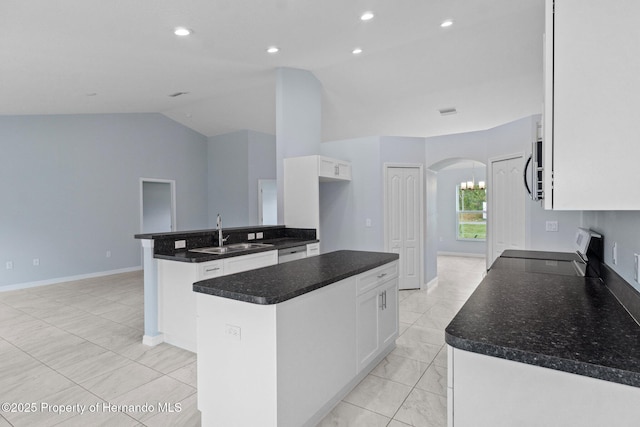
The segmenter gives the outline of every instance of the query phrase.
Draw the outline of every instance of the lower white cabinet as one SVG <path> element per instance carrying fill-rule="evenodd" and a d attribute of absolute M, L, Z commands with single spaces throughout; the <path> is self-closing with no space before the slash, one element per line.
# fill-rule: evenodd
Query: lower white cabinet
<path fill-rule="evenodd" d="M 398 334 L 398 279 L 397 274 L 388 276 L 382 272 L 374 270 L 373 277 L 382 276 L 374 288 L 367 287 L 367 291 L 360 293 L 357 298 L 356 316 L 357 320 L 357 366 L 358 372 L 375 359 L 386 346 L 397 338 Z M 384 269 L 397 271 L 397 265 L 387 265 Z M 373 274 L 367 274 L 358 278 L 366 279 Z"/>
<path fill-rule="evenodd" d="M 165 342 L 193 352 L 197 351 L 196 334 L 196 297 L 193 291 L 193 283 L 199 281 L 273 265 L 278 264 L 278 250 L 269 251 L 227 258 L 201 263 L 189 263 L 166 260 L 158 260 L 158 324 L 159 330 L 163 335 Z"/>
<path fill-rule="evenodd" d="M 640 419 L 640 388 L 542 367 L 475 353 L 448 346 L 448 427 L 577 426 L 584 427 L 617 426 L 637 426 Z"/>

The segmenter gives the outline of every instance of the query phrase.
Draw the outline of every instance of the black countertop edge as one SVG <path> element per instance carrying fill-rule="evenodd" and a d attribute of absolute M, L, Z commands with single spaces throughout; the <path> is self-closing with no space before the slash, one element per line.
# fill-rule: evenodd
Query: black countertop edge
<path fill-rule="evenodd" d="M 274 241 L 266 240 L 261 240 L 257 243 L 268 243 L 274 245 L 269 247 L 252 249 L 219 254 L 210 254 L 194 252 L 186 250 L 181 251 L 177 251 L 173 254 L 164 254 L 158 253 L 154 254 L 154 258 L 180 262 L 195 263 L 199 263 L 240 256 L 247 255 L 255 253 L 271 251 L 309 244 L 318 243 L 319 239 L 308 240 L 300 239 L 286 238 L 286 240 L 282 239 L 275 239 Z"/>
<path fill-rule="evenodd" d="M 211 229 L 191 230 L 170 232 L 135 234 L 134 239 L 152 239 L 152 240 L 169 237 L 174 238 L 183 238 L 204 236 L 219 232 L 216 227 Z M 260 230 L 283 229 L 287 227 L 284 225 L 254 225 L 256 226 L 229 227 L 223 228 L 224 232 L 240 232 L 244 230 Z"/>
<path fill-rule="evenodd" d="M 391 253 L 342 250 L 285 263 L 197 282 L 192 285 L 195 292 L 261 305 L 269 305 L 278 304 L 372 269 L 399 259 L 398 254 Z"/>
<path fill-rule="evenodd" d="M 640 387 L 640 373 L 573 360 L 524 351 L 486 343 L 477 342 L 456 337 L 445 332 L 445 342 L 454 348 L 484 355 L 546 368 L 608 381 L 630 386 Z"/>

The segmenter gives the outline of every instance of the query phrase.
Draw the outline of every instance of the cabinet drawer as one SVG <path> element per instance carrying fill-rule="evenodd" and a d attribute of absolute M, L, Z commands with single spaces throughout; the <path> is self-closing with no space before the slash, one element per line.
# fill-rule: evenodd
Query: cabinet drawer
<path fill-rule="evenodd" d="M 360 275 L 357 278 L 357 294 L 360 295 L 374 288 L 380 284 L 398 275 L 398 262 L 394 260 L 394 262 L 383 265 Z"/>
<path fill-rule="evenodd" d="M 319 254 L 319 249 L 320 251 L 319 244 L 320 243 L 313 243 L 311 244 L 307 244 L 306 248 L 307 253 L 307 257 L 320 255 Z"/>
<path fill-rule="evenodd" d="M 198 270 L 198 280 L 203 280 L 211 278 L 218 277 L 224 275 L 223 260 L 218 260 L 220 261 L 215 261 L 207 262 L 200 264 Z"/>

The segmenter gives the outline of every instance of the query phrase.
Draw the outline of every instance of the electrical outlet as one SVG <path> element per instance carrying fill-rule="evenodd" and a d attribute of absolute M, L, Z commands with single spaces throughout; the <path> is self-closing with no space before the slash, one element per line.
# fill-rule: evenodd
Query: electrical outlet
<path fill-rule="evenodd" d="M 112 251 L 108 250 L 106 252 L 106 257 L 109 258 L 111 257 L 111 252 Z"/>
<path fill-rule="evenodd" d="M 186 240 L 178 240 L 174 242 L 174 248 L 177 249 L 181 249 L 186 248 Z"/>
<path fill-rule="evenodd" d="M 13 269 L 13 262 L 11 261 L 7 261 L 5 265 L 7 270 L 9 270 Z"/>
<path fill-rule="evenodd" d="M 263 237 L 263 232 L 259 232 L 257 233 L 256 234 L 256 238 L 258 239 L 262 239 Z"/>
<path fill-rule="evenodd" d="M 370 218 L 366 218 L 365 222 L 365 226 L 368 227 L 372 227 L 372 220 Z"/>
<path fill-rule="evenodd" d="M 225 335 L 227 335 L 231 340 L 236 341 L 240 341 L 241 339 L 241 327 L 233 325 L 226 324 L 225 327 Z"/>
<path fill-rule="evenodd" d="M 546 231 L 549 232 L 558 232 L 558 222 L 556 221 L 546 221 Z"/>
<path fill-rule="evenodd" d="M 34 258 L 33 261 L 33 266 L 38 266 L 40 265 L 40 261 L 39 258 Z"/>
<path fill-rule="evenodd" d="M 617 247 L 617 242 L 614 242 L 612 248 L 612 261 L 614 265 L 617 265 L 618 252 Z"/>
<path fill-rule="evenodd" d="M 255 238 L 255 233 L 248 233 L 247 238 L 247 240 L 254 240 Z"/>
<path fill-rule="evenodd" d="M 634 253 L 634 278 L 636 282 L 640 283 L 640 254 L 636 253 Z"/>

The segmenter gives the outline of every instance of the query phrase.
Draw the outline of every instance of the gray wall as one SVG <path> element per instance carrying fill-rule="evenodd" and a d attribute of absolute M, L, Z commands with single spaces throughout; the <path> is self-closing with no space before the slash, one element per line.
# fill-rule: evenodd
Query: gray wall
<path fill-rule="evenodd" d="M 427 165 L 439 171 L 448 159 L 458 159 L 465 158 L 478 161 L 488 165 L 491 158 L 507 155 L 523 153 L 526 161 L 531 152 L 531 144 L 536 134 L 536 123 L 540 121 L 540 115 L 534 115 L 484 131 L 473 132 L 429 138 L 426 138 Z M 539 202 L 534 202 L 527 198 L 525 205 L 525 244 L 528 249 L 559 251 L 574 251 L 573 243 L 576 230 L 582 223 L 582 212 L 570 211 L 561 212 L 544 210 Z M 559 232 L 545 232 L 546 220 L 558 221 Z"/>
<path fill-rule="evenodd" d="M 603 234 L 604 238 L 604 247 L 605 263 L 609 266 L 628 282 L 637 290 L 640 291 L 640 284 L 634 280 L 634 264 L 633 253 L 640 253 L 640 211 L 602 211 L 600 212 L 583 212 L 583 216 L 584 226 L 592 229 Z M 613 264 L 612 249 L 615 241 L 617 244 L 617 264 Z"/>
<path fill-rule="evenodd" d="M 456 219 L 456 186 L 463 181 L 470 181 L 475 174 L 475 182 L 486 181 L 486 167 L 478 162 L 475 168 L 446 168 L 437 173 L 437 217 L 438 252 L 448 252 L 453 253 L 486 255 L 486 241 L 475 241 L 457 240 Z"/>
<path fill-rule="evenodd" d="M 179 229 L 196 229 L 206 226 L 207 145 L 205 137 L 159 114 L 105 114 L 96 115 L 0 116 L 0 182 L 2 186 L 2 206 L 0 213 L 0 286 L 5 286 L 136 267 L 141 265 L 141 243 L 132 237 L 140 230 L 140 177 L 176 180 L 177 222 Z M 13 261 L 13 270 L 5 270 L 6 261 Z M 32 266 L 32 258 L 39 258 L 40 266 Z M 112 251 L 108 259 L 105 251 Z"/>
<path fill-rule="evenodd" d="M 244 130 L 208 138 L 208 221 L 209 227 L 215 228 L 217 213 L 223 217 L 223 227 L 258 225 L 258 179 L 276 179 L 276 145 L 274 136 L 258 132 Z"/>
<path fill-rule="evenodd" d="M 321 154 L 327 156 L 350 161 L 352 165 L 352 181 L 348 183 L 321 183 L 320 188 L 320 227 L 322 231 L 322 251 L 327 252 L 339 249 L 349 249 L 379 251 L 384 251 L 384 172 L 383 168 L 385 163 L 399 163 L 420 165 L 424 167 L 425 147 L 423 138 L 389 137 L 369 137 L 357 139 L 328 142 L 321 144 Z M 426 260 L 424 281 L 428 282 L 435 277 L 434 260 Z M 366 225 L 366 219 L 371 219 L 371 227 Z M 428 211 L 425 198 L 425 218 Z"/>

